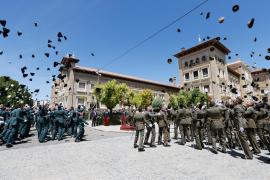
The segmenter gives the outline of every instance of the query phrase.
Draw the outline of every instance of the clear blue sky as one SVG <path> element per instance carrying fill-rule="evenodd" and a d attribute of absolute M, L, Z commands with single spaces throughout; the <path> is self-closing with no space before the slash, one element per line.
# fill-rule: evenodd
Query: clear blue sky
<path fill-rule="evenodd" d="M 202 0 L 118 0 L 48 0 L 44 1 L 30 0 L 1 1 L 0 19 L 7 19 L 7 27 L 11 29 L 10 36 L 5 39 L 0 37 L 0 51 L 4 50 L 4 54 L 0 56 L 0 75 L 7 75 L 27 85 L 33 90 L 37 88 L 42 89 L 37 97 L 44 100 L 46 94 L 50 95 L 51 84 L 46 84 L 46 80 L 50 80 L 52 74 L 58 74 L 57 68 L 49 72 L 45 69 L 52 66 L 53 61 L 59 61 L 68 53 L 75 53 L 76 57 L 80 59 L 80 66 L 100 67 L 129 48 L 180 16 L 193 7 L 201 2 Z M 169 78 L 174 76 L 178 78 L 177 60 L 172 56 L 183 47 L 190 47 L 198 43 L 198 34 L 202 37 L 226 36 L 228 40 L 223 42 L 232 52 L 232 61 L 238 58 L 233 55 L 239 52 L 239 57 L 249 64 L 256 62 L 259 67 L 269 67 L 270 63 L 264 59 L 270 40 L 269 10 L 270 0 L 210 0 L 207 4 L 189 15 L 182 20 L 111 65 L 105 68 L 107 70 L 140 77 L 167 83 Z M 20 68 L 25 65 L 29 68 L 27 72 L 36 72 L 32 82 L 22 78 Z M 53 55 L 49 58 L 44 57 L 45 52 L 54 53 L 47 46 L 47 39 L 51 39 L 59 52 L 59 56 Z M 56 36 L 59 31 L 66 35 L 69 40 L 58 44 Z M 251 17 L 255 17 L 255 23 L 253 29 L 248 29 L 246 24 Z M 234 14 L 231 9 L 234 4 L 240 4 L 240 11 Z M 206 21 L 205 16 L 200 16 L 200 12 L 206 12 L 211 11 L 211 17 Z M 220 16 L 225 16 L 225 22 L 221 25 L 217 21 Z M 168 58 L 173 58 L 174 62 L 170 65 L 166 62 Z M 252 50 L 256 52 L 254 59 L 249 56 Z M 20 38 L 16 34 L 20 30 L 23 34 Z M 259 39 L 256 43 L 252 42 L 255 36 Z M 34 27 L 33 22 L 38 22 L 38 28 Z M 42 69 L 38 72 L 34 69 L 38 66 Z M 177 27 L 181 29 L 181 33 L 176 32 Z M 32 59 L 30 54 L 35 54 L 36 58 Z M 23 59 L 19 59 L 19 54 L 23 54 Z M 263 57 L 257 57 L 260 52 Z M 89 54 L 95 53 L 94 58 Z"/>

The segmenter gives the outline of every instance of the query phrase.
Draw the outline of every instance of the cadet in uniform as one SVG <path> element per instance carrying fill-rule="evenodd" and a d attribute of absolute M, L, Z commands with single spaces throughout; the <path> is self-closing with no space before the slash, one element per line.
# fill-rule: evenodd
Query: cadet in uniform
<path fill-rule="evenodd" d="M 144 137 L 145 121 L 145 116 L 142 112 L 142 108 L 137 108 L 139 109 L 135 112 L 133 120 L 136 128 L 136 132 L 134 142 L 134 148 L 140 147 L 138 149 L 139 152 L 144 151 L 146 150 L 144 150 L 143 141 Z M 137 144 L 139 138 L 139 147 Z"/>
<path fill-rule="evenodd" d="M 186 141 L 190 142 L 190 130 L 192 119 L 192 113 L 190 109 L 186 108 L 185 108 L 181 105 L 180 104 L 179 115 L 178 113 L 180 120 L 180 126 L 181 140 L 180 144 L 183 145 L 187 144 L 186 143 Z"/>
<path fill-rule="evenodd" d="M 204 148 L 203 139 L 203 130 L 205 118 L 205 112 L 201 110 L 202 106 L 202 104 L 198 104 L 200 105 L 194 109 L 193 116 L 193 126 L 195 138 L 195 142 L 196 144 L 195 148 L 201 150 Z"/>
<path fill-rule="evenodd" d="M 268 139 L 266 138 L 265 133 L 266 131 L 267 133 L 267 128 L 269 128 L 268 115 L 269 113 L 267 109 L 263 107 L 263 104 L 258 104 L 256 110 L 257 108 L 258 113 L 257 120 L 256 119 L 257 133 L 262 143 L 268 150 L 270 153 L 270 143 Z"/>
<path fill-rule="evenodd" d="M 146 129 L 147 131 L 145 136 L 144 143 L 146 145 L 150 145 L 150 147 L 156 147 L 155 142 L 156 131 L 155 128 L 155 119 L 154 114 L 150 111 L 152 110 L 149 110 L 144 112 L 145 116 Z M 149 144 L 148 142 L 150 135 L 151 133 L 151 141 Z"/>
<path fill-rule="evenodd" d="M 247 109 L 244 114 L 244 116 L 247 121 L 247 126 L 246 130 L 247 136 L 253 149 L 253 153 L 256 154 L 262 153 L 261 152 L 257 143 L 256 138 L 256 126 L 255 122 L 257 118 L 258 115 L 253 106 L 254 105 L 251 101 L 247 103 Z"/>
<path fill-rule="evenodd" d="M 63 137 L 65 130 L 65 120 L 67 117 L 66 118 L 66 113 L 63 109 L 61 105 L 58 105 L 57 110 L 55 110 L 54 115 L 56 121 L 57 121 L 59 126 L 58 131 L 58 141 L 62 140 L 63 138 Z"/>
<path fill-rule="evenodd" d="M 212 141 L 213 152 L 217 154 L 218 153 L 216 145 L 216 141 L 218 137 L 220 144 L 222 147 L 222 148 L 221 152 L 226 153 L 226 149 L 225 142 L 226 140 L 224 134 L 224 112 L 226 109 L 221 107 L 217 107 L 213 101 L 212 103 L 211 101 L 210 106 L 206 111 L 207 122 L 208 120 L 209 122 L 211 131 Z"/>
<path fill-rule="evenodd" d="M 235 101 L 235 106 L 233 109 L 233 114 L 235 122 L 235 123 L 237 130 L 237 136 L 239 140 L 239 142 L 243 149 L 245 154 L 245 157 L 248 159 L 253 159 L 253 156 L 246 140 L 245 130 L 247 127 L 247 120 L 244 118 L 245 108 L 242 104 L 242 99 L 238 97 Z"/>

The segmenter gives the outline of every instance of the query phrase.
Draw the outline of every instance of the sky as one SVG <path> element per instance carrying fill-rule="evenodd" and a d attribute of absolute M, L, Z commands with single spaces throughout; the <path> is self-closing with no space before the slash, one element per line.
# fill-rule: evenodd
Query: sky
<path fill-rule="evenodd" d="M 5 75 L 17 80 L 21 83 L 26 84 L 31 90 L 40 89 L 40 93 L 33 97 L 44 101 L 50 93 L 52 83 L 47 85 L 46 81 L 51 80 L 51 76 L 59 73 L 57 68 L 53 68 L 53 61 L 60 61 L 67 54 L 74 54 L 76 58 L 80 59 L 79 65 L 89 67 L 100 68 L 124 52 L 185 13 L 204 0 L 100 0 L 21 0 L 1 1 L 0 19 L 8 20 L 6 27 L 11 30 L 8 38 L 0 37 L 0 51 L 4 51 L 0 58 L 0 76 Z M 118 60 L 108 66 L 104 70 L 135 76 L 168 84 L 169 78 L 176 76 L 179 81 L 179 75 L 177 59 L 173 55 L 180 51 L 182 47 L 189 48 L 198 44 L 198 37 L 227 37 L 227 41 L 220 41 L 231 50 L 231 62 L 239 58 L 252 66 L 256 61 L 257 67 L 270 68 L 270 61 L 264 60 L 270 40 L 269 31 L 270 33 L 269 14 L 268 9 L 270 5 L 270 0 L 210 0 L 201 7 Z M 28 66 L 27 73 L 36 72 L 32 82 L 28 81 L 29 77 L 24 79 L 20 70 L 24 66 Z M 67 41 L 57 42 L 57 32 L 61 32 L 67 37 Z M 53 50 L 47 47 L 48 38 L 60 53 L 56 56 Z M 251 18 L 255 18 L 254 28 L 249 29 L 246 24 Z M 234 4 L 240 5 L 239 11 L 235 13 L 231 12 Z M 218 23 L 219 17 L 226 17 L 223 24 Z M 172 64 L 167 63 L 168 58 L 174 59 Z M 210 19 L 205 18 L 207 12 L 210 12 Z M 255 51 L 255 56 L 250 58 L 251 51 Z M 23 36 L 17 36 L 17 31 L 21 31 Z M 46 58 L 44 53 L 50 53 L 50 57 Z M 38 22 L 38 27 L 34 27 L 34 22 Z M 23 58 L 19 60 L 19 54 L 23 54 Z M 35 54 L 35 58 L 31 58 L 31 54 Z M 252 41 L 257 36 L 257 42 Z M 41 67 L 38 72 L 35 67 Z M 240 54 L 237 58 L 234 53 Z M 181 32 L 176 32 L 179 27 Z M 47 71 L 48 66 L 52 71 Z M 199 15 L 203 11 L 203 16 Z M 96 56 L 91 56 L 92 52 Z M 262 54 L 261 58 L 257 54 Z"/>

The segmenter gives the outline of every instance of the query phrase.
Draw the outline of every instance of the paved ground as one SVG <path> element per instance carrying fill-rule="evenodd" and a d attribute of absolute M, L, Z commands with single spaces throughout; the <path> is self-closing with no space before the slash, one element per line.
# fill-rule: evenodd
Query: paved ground
<path fill-rule="evenodd" d="M 54 140 L 56 141 L 49 141 L 45 143 L 39 143 L 37 138 L 37 134 L 36 130 L 32 129 L 30 133 L 31 133 L 31 137 L 25 139 L 21 141 L 16 141 L 17 144 L 12 147 L 11 149 L 25 148 L 29 148 L 37 146 L 41 146 L 54 145 L 58 144 L 74 142 L 75 139 L 68 136 L 66 136 L 64 140 L 60 141 Z M 88 127 L 86 127 L 85 130 L 85 134 L 84 141 L 90 141 L 102 139 L 128 135 L 128 133 L 113 131 L 103 131 L 99 129 L 95 129 Z M 9 150 L 9 149 L 4 146 L 0 146 L 0 151 Z"/>
<path fill-rule="evenodd" d="M 19 179 L 46 179 L 50 180 L 67 179 L 115 179 L 119 180 L 124 179 L 166 179 L 170 180 L 175 179 L 237 179 L 268 180 L 270 176 L 270 160 L 270 156 L 264 151 L 252 160 L 243 160 L 239 151 L 230 151 L 226 154 L 219 153 L 217 156 L 206 149 L 201 151 L 195 150 L 189 142 L 186 146 L 177 145 L 175 141 L 171 142 L 172 146 L 167 148 L 162 146 L 155 148 L 146 148 L 145 152 L 140 153 L 132 147 L 133 141 L 130 134 L 110 132 L 103 132 L 87 128 L 90 134 L 87 141 L 77 143 L 70 141 L 67 143 L 62 142 L 58 144 L 39 144 L 23 148 L 11 149 L 0 152 L 1 161 L 0 162 L 0 179 L 6 180 Z M 108 137 L 114 135 L 119 137 Z"/>

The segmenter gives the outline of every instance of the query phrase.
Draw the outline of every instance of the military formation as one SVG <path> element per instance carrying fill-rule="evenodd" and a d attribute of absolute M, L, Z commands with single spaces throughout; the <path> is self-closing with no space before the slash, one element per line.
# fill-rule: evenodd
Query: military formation
<path fill-rule="evenodd" d="M 6 107 L 0 104 L 0 146 L 5 144 L 7 148 L 9 148 L 16 144 L 16 141 L 21 141 L 26 138 L 30 136 L 31 127 L 37 129 L 37 136 L 40 143 L 43 143 L 51 140 L 55 140 L 62 141 L 66 135 L 74 138 L 75 142 L 79 142 L 83 139 L 85 130 L 84 131 L 84 127 L 87 123 L 84 116 L 85 108 L 82 106 L 78 106 L 77 109 L 71 108 L 67 110 L 60 104 L 52 108 L 47 104 L 41 105 L 32 108 L 27 105 L 19 105 L 12 107 Z"/>
<path fill-rule="evenodd" d="M 139 108 L 129 116 L 136 129 L 134 143 L 134 148 L 138 148 L 138 152 L 145 151 L 145 146 L 148 145 L 154 148 L 156 147 L 156 129 L 155 125 L 158 125 L 158 132 L 157 145 L 162 145 L 169 148 L 171 139 L 170 134 L 170 124 L 174 125 L 173 139 L 180 139 L 180 141 L 176 141 L 181 145 L 185 145 L 187 141 L 193 143 L 194 149 L 201 150 L 207 148 L 217 155 L 218 152 L 225 153 L 229 150 L 237 149 L 242 151 L 244 159 L 253 159 L 253 155 L 261 154 L 261 148 L 270 151 L 270 106 L 265 102 L 255 102 L 251 100 L 244 104 L 242 98 L 237 98 L 231 103 L 215 103 L 213 102 L 198 104 L 196 106 L 186 107 L 180 104 L 179 108 L 148 108 L 144 110 Z M 146 136 L 144 134 L 146 130 Z"/>

